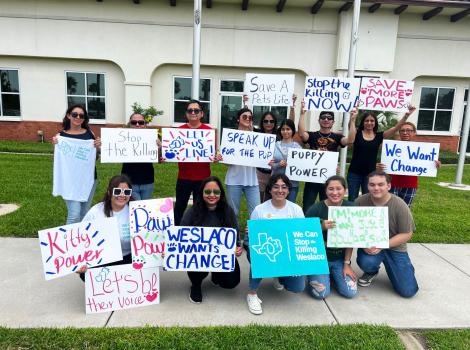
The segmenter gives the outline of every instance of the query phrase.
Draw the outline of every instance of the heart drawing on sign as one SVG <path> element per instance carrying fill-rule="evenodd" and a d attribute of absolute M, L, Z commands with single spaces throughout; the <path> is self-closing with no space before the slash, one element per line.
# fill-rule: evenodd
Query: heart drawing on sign
<path fill-rule="evenodd" d="M 366 94 L 367 93 L 367 89 L 365 88 L 363 88 L 360 90 L 361 94 Z"/>
<path fill-rule="evenodd" d="M 166 198 L 163 205 L 160 206 L 160 210 L 162 213 L 166 213 L 172 210 L 173 208 L 173 202 L 171 198 Z"/>
<path fill-rule="evenodd" d="M 157 292 L 150 293 L 147 295 L 146 296 L 146 300 L 150 302 L 153 302 L 158 296 L 158 292 L 156 291 Z"/>

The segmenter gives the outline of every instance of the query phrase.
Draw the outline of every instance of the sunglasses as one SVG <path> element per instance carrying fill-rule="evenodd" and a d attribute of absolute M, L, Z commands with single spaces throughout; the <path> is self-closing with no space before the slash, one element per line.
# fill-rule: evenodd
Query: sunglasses
<path fill-rule="evenodd" d="M 253 118 L 252 115 L 241 115 L 241 118 L 244 120 L 250 120 L 250 122 Z"/>
<path fill-rule="evenodd" d="M 71 115 L 70 116 L 73 118 L 85 119 L 85 114 L 83 113 L 73 112 L 69 114 Z"/>
<path fill-rule="evenodd" d="M 217 189 L 205 189 L 203 190 L 204 194 L 208 196 L 212 194 L 216 196 L 220 196 L 221 192 L 221 190 Z"/>
<path fill-rule="evenodd" d="M 200 109 L 188 109 L 187 108 L 186 113 L 191 114 L 198 114 L 203 111 Z"/>
<path fill-rule="evenodd" d="M 136 125 L 141 125 L 139 126 L 145 125 L 145 121 L 144 120 L 140 120 L 136 121 L 137 120 L 132 120 L 131 119 L 130 124 L 135 126 Z"/>
<path fill-rule="evenodd" d="M 334 120 L 334 116 L 328 115 L 323 115 L 318 118 L 321 120 Z"/>
<path fill-rule="evenodd" d="M 132 192 L 132 189 L 114 188 L 113 189 L 112 195 L 115 196 L 123 196 L 121 195 L 127 196 L 131 196 Z"/>
<path fill-rule="evenodd" d="M 263 124 L 273 124 L 276 122 L 273 120 L 265 120 L 267 119 L 263 120 Z"/>

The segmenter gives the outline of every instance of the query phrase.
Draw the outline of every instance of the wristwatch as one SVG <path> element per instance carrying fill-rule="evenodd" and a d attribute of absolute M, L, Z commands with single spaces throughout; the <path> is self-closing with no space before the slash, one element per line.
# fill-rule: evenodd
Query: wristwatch
<path fill-rule="evenodd" d="M 344 260 L 344 264 L 352 265 L 351 264 L 351 260 Z"/>

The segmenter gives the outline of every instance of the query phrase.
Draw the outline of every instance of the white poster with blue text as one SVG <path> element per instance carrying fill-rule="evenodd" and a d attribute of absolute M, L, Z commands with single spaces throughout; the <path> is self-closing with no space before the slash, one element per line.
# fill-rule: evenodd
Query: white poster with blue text
<path fill-rule="evenodd" d="M 385 166 L 385 172 L 389 174 L 422 176 L 425 177 L 437 177 L 437 170 L 435 161 L 438 161 L 440 145 L 439 143 L 413 142 L 390 140 L 384 140 L 382 147 L 381 161 Z"/>
<path fill-rule="evenodd" d="M 307 76 L 305 82 L 304 98 L 306 110 L 325 110 L 339 112 L 348 112 L 352 110 L 358 101 L 360 83 L 360 79 L 353 78 L 331 77 L 317 77 Z"/>
<path fill-rule="evenodd" d="M 285 174 L 287 175 L 290 180 L 318 183 L 324 183 L 330 177 L 336 174 L 338 162 L 339 152 L 322 151 L 307 149 L 300 149 L 290 148 L 288 151 L 287 165 Z"/>
<path fill-rule="evenodd" d="M 295 75 L 258 74 L 251 73 L 247 73 L 245 78 L 244 93 L 248 96 L 249 100 L 253 106 L 284 106 L 288 107 L 292 105 L 292 96 L 294 92 Z"/>
<path fill-rule="evenodd" d="M 162 155 L 165 159 L 166 162 L 212 162 L 215 154 L 215 130 L 211 129 L 193 129 L 171 128 L 162 128 Z"/>

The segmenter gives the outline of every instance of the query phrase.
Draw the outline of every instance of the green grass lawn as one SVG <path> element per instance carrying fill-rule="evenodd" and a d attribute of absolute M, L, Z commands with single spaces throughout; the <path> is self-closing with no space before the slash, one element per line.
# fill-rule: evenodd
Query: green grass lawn
<path fill-rule="evenodd" d="M 457 330 L 445 330 L 425 331 L 423 335 L 425 336 L 427 343 L 429 349 L 437 350 L 458 349 L 470 349 L 470 329 L 463 329 Z"/>

